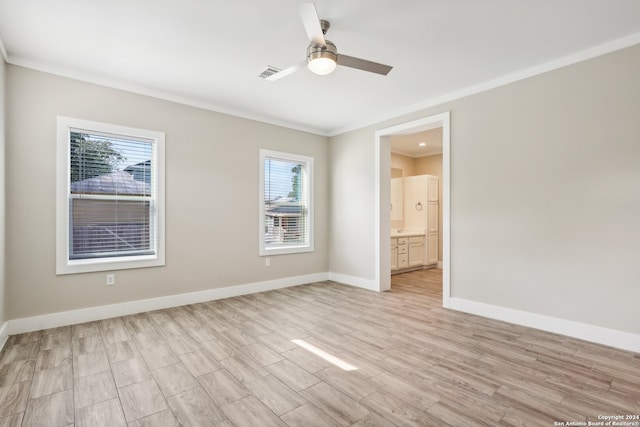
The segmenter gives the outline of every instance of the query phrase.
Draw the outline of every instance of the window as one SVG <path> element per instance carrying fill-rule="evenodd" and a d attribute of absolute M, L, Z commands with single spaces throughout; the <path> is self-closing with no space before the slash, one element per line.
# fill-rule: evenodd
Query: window
<path fill-rule="evenodd" d="M 164 176 L 164 137 L 163 133 L 58 116 L 57 235 L 57 274 L 63 274 L 121 269 L 164 265 Z"/>
<path fill-rule="evenodd" d="M 312 207 L 313 195 L 313 158 L 299 155 L 264 150 L 260 150 L 260 255 L 271 255 L 313 251 L 313 211 Z"/>

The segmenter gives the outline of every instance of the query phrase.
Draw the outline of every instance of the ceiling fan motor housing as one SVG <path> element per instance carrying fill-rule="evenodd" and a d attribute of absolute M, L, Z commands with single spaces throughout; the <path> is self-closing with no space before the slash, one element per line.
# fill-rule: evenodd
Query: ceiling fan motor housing
<path fill-rule="evenodd" d="M 329 40 L 325 40 L 325 46 L 312 43 L 308 46 L 307 51 L 307 62 L 311 62 L 313 60 L 317 58 L 327 58 L 331 59 L 336 63 L 338 54 L 336 45 Z"/>

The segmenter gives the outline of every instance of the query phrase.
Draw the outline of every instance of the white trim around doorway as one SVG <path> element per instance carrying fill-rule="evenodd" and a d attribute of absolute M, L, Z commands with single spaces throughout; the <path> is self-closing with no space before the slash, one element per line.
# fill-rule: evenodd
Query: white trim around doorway
<path fill-rule="evenodd" d="M 449 308 L 451 295 L 450 282 L 450 114 L 449 111 L 430 116 L 382 129 L 376 131 L 375 136 L 375 202 L 377 207 L 374 221 L 375 245 L 376 251 L 375 282 L 379 291 L 386 291 L 390 289 L 390 213 L 388 208 L 390 201 L 390 171 L 391 167 L 390 144 L 391 136 L 415 133 L 441 127 L 443 128 L 443 139 L 442 143 L 443 151 L 442 202 L 443 222 L 443 248 L 442 258 L 443 280 L 443 307 Z"/>

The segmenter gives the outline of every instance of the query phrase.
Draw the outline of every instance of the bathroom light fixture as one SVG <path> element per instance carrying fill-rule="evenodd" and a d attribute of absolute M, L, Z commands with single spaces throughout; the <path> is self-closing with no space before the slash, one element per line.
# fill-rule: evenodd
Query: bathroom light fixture
<path fill-rule="evenodd" d="M 425 147 L 427 145 L 426 142 L 420 142 L 418 145 L 421 147 Z"/>
<path fill-rule="evenodd" d="M 332 42 L 325 40 L 325 46 L 310 44 L 307 49 L 307 65 L 310 70 L 316 74 L 321 75 L 325 75 L 334 71 L 337 65 L 337 48 Z"/>

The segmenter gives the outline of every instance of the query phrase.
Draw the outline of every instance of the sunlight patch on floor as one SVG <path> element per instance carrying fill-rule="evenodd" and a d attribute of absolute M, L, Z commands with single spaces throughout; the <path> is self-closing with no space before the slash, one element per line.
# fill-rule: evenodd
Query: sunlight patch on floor
<path fill-rule="evenodd" d="M 358 368 L 318 348 L 310 344 L 303 340 L 299 339 L 293 339 L 292 342 L 317 356 L 334 365 L 346 371 L 353 371 L 358 369 Z"/>

